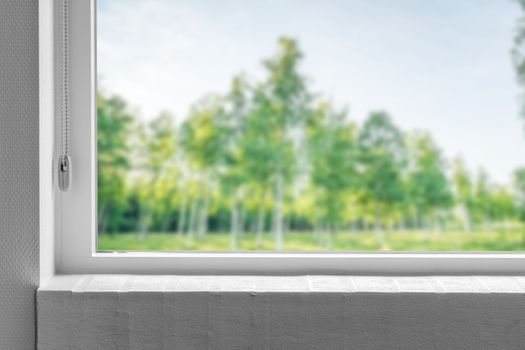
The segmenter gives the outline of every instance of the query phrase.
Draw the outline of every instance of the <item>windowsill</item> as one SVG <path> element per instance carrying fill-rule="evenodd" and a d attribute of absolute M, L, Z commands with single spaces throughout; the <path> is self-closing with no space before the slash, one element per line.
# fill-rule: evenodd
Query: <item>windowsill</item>
<path fill-rule="evenodd" d="M 56 291 L 67 291 L 77 293 L 106 292 L 163 292 L 167 293 L 188 292 L 195 292 L 282 293 L 433 293 L 470 293 L 474 294 L 501 293 L 525 293 L 525 277 L 511 276 L 425 276 L 403 277 L 355 276 L 193 276 L 182 275 L 178 276 L 100 275 L 61 275 L 53 278 L 39 289 L 39 294 Z"/>
<path fill-rule="evenodd" d="M 43 350 L 82 348 L 127 349 L 301 349 L 380 349 L 393 348 L 416 349 L 486 349 L 520 348 L 524 341 L 523 318 L 525 311 L 525 277 L 456 276 L 432 277 L 306 276 L 151 276 L 125 275 L 73 275 L 56 277 L 38 290 L 38 349 Z"/>

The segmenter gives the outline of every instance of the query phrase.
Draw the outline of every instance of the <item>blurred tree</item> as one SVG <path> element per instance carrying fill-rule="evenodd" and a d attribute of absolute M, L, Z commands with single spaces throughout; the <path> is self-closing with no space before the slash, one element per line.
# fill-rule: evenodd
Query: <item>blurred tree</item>
<path fill-rule="evenodd" d="M 273 227 L 276 249 L 281 250 L 283 246 L 283 202 L 285 191 L 285 185 L 290 183 L 294 179 L 297 163 L 297 159 L 294 153 L 294 147 L 300 134 L 299 130 L 303 127 L 310 110 L 310 96 L 304 76 L 299 71 L 299 64 L 303 56 L 296 41 L 290 38 L 283 37 L 278 40 L 278 50 L 274 57 L 264 61 L 264 67 L 266 68 L 267 78 L 256 90 L 254 102 L 254 118 L 260 118 L 255 122 L 260 128 L 258 137 L 258 150 L 267 155 L 271 155 L 271 162 L 267 165 L 272 167 L 273 203 Z"/>
<path fill-rule="evenodd" d="M 358 138 L 360 150 L 361 186 L 363 204 L 372 207 L 375 223 L 375 230 L 378 242 L 382 248 L 385 248 L 383 229 L 386 218 L 393 213 L 395 206 L 403 202 L 405 194 L 402 178 L 402 169 L 406 161 L 405 150 L 402 133 L 393 123 L 390 117 L 385 112 L 373 112 L 365 121 Z"/>
<path fill-rule="evenodd" d="M 472 220 L 471 216 L 474 205 L 472 180 L 463 160 L 461 157 L 457 157 L 453 160 L 452 177 L 454 185 L 455 197 L 455 201 L 462 213 L 462 218 L 463 226 L 465 231 L 470 231 L 472 227 Z"/>
<path fill-rule="evenodd" d="M 415 132 L 407 136 L 407 145 L 409 157 L 408 174 L 408 197 L 414 211 L 416 218 L 416 222 L 421 224 L 421 218 L 433 220 L 435 230 L 440 231 L 440 227 L 438 213 L 449 208 L 453 204 L 453 199 L 445 172 L 443 159 L 437 146 L 428 133 Z M 424 225 L 428 229 L 428 225 Z"/>
<path fill-rule="evenodd" d="M 314 231 L 324 238 L 323 244 L 331 246 L 333 232 L 346 224 L 353 230 L 375 228 L 376 240 L 385 249 L 384 229 L 403 228 L 409 215 L 418 216 L 416 227 L 433 225 L 439 232 L 441 224 L 460 218 L 466 231 L 475 223 L 505 222 L 515 219 L 518 212 L 525 221 L 525 169 L 516 170 L 513 189 L 490 183 L 487 172 L 480 170 L 474 181 L 461 158 L 454 159 L 451 178 L 447 179 L 445 162 L 438 147 L 429 133 L 415 132 L 405 138 L 386 112 L 371 113 L 360 128 L 348 120 L 346 110 L 337 110 L 310 92 L 307 78 L 299 72 L 303 55 L 296 40 L 284 37 L 279 39 L 276 53 L 264 62 L 263 80 L 252 82 L 243 74 L 233 77 L 226 95 L 208 95 L 195 103 L 181 125 L 176 125 L 171 115 L 163 112 L 149 123 L 139 123 L 124 101 L 117 97 L 97 96 L 98 130 L 98 200 L 99 232 L 139 231 L 142 237 L 150 230 L 187 232 L 190 248 L 195 234 L 203 238 L 209 231 L 231 231 L 231 249 L 238 249 L 245 229 L 256 232 L 256 248 L 262 248 L 265 228 L 270 221 L 277 250 L 282 249 L 285 234 L 290 231 Z M 520 23 L 513 54 L 520 81 L 525 87 L 525 24 Z M 525 0 L 518 1 L 525 11 Z"/>
<path fill-rule="evenodd" d="M 170 210 L 165 208 L 166 204 L 171 207 L 171 200 L 176 189 L 173 186 L 177 183 L 173 180 L 167 183 L 162 181 L 163 176 L 174 176 L 174 161 L 177 150 L 176 145 L 176 132 L 173 116 L 167 112 L 163 112 L 141 129 L 140 136 L 140 141 L 139 160 L 138 168 L 140 172 L 139 179 L 140 184 L 139 198 L 141 205 L 139 222 L 141 239 L 145 236 L 154 222 L 153 221 L 155 215 L 167 210 L 169 214 Z M 158 187 L 164 185 L 164 189 Z M 167 220 L 163 216 L 162 221 Z"/>
<path fill-rule="evenodd" d="M 229 140 L 232 135 L 232 129 L 226 117 L 223 97 L 211 95 L 206 97 L 193 106 L 189 115 L 182 125 L 181 136 L 181 143 L 193 173 L 199 176 L 200 190 L 192 200 L 188 233 L 191 242 L 194 232 L 201 238 L 206 234 L 208 223 L 208 214 L 210 202 L 210 196 L 213 186 L 213 182 L 217 180 L 220 171 L 224 165 L 229 145 Z"/>
<path fill-rule="evenodd" d="M 517 212 L 520 220 L 525 221 L 525 168 L 519 168 L 514 172 L 513 181 L 513 186 Z"/>
<path fill-rule="evenodd" d="M 525 87 L 525 15 L 522 14 L 517 23 L 517 26 L 514 38 L 514 45 L 512 49 L 512 57 L 516 72 L 518 81 L 521 85 Z M 515 0 L 520 7 L 525 14 L 525 0 Z M 522 105 L 522 117 L 525 117 L 525 105 Z"/>
<path fill-rule="evenodd" d="M 257 175 L 248 172 L 246 168 L 247 157 L 251 157 L 251 154 L 245 154 L 242 141 L 246 126 L 246 120 L 250 110 L 251 104 L 251 89 L 245 76 L 239 75 L 233 78 L 231 84 L 229 94 L 225 97 L 226 107 L 225 117 L 228 129 L 228 139 L 226 144 L 225 163 L 225 168 L 221 178 L 222 187 L 225 197 L 230 198 L 231 206 L 230 224 L 231 242 L 231 249 L 235 251 L 238 247 L 238 240 L 244 226 L 244 221 L 241 214 L 242 210 L 241 207 L 247 180 Z"/>
<path fill-rule="evenodd" d="M 320 226 L 328 232 L 327 246 L 332 247 L 332 236 L 335 229 L 345 223 L 346 208 L 350 189 L 357 189 L 357 144 L 355 127 L 347 122 L 346 111 L 339 112 L 333 111 L 330 105 L 326 103 L 321 103 L 308 123 L 309 158 L 311 163 L 311 171 L 310 175 L 315 199 L 315 204 L 318 209 L 317 215 Z"/>
<path fill-rule="evenodd" d="M 478 168 L 476 179 L 474 185 L 473 212 L 475 220 L 483 226 L 486 231 L 491 229 L 492 212 L 494 204 L 492 201 L 492 187 L 489 181 L 488 174 L 482 167 Z"/>
<path fill-rule="evenodd" d="M 96 101 L 97 113 L 97 165 L 98 171 L 97 175 L 98 183 L 98 233 L 113 232 L 118 232 L 123 224 L 124 214 L 127 208 L 127 200 L 128 192 L 126 180 L 127 173 L 130 169 L 130 151 L 129 138 L 133 130 L 133 119 L 124 100 L 116 96 L 107 98 L 98 93 Z"/>
<path fill-rule="evenodd" d="M 491 210 L 493 214 L 493 219 L 498 220 L 504 231 L 510 229 L 510 224 L 511 220 L 516 219 L 515 214 L 515 206 L 514 199 L 509 189 L 504 186 L 498 185 L 491 194 Z"/>

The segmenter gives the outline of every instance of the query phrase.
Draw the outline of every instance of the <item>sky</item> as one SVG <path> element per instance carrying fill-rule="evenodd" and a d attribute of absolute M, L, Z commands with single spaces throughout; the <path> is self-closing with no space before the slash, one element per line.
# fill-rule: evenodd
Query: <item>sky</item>
<path fill-rule="evenodd" d="M 510 54 L 517 19 L 520 15 L 519 7 L 511 0 L 271 0 L 97 0 L 97 60 L 99 89 L 107 93 L 116 93 L 129 101 L 145 120 L 164 110 L 172 111 L 180 121 L 185 117 L 192 103 L 208 93 L 226 93 L 233 75 L 243 71 L 256 79 L 263 76 L 261 61 L 275 52 L 277 38 L 284 35 L 296 38 L 305 54 L 301 69 L 311 83 L 312 89 L 339 106 L 348 107 L 351 120 L 362 122 L 371 111 L 386 110 L 403 130 L 425 130 L 430 131 L 448 159 L 460 154 L 472 170 L 482 165 L 496 182 L 508 182 L 513 169 L 525 164 L 525 128 L 519 117 L 520 88 L 517 84 Z"/>

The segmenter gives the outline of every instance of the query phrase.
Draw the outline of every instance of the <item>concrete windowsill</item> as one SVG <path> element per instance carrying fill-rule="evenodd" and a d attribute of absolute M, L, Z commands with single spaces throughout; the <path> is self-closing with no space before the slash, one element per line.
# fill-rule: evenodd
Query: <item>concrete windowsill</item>
<path fill-rule="evenodd" d="M 397 277 L 362 276 L 203 276 L 149 276 L 127 275 L 65 275 L 55 277 L 39 289 L 39 293 L 58 291 L 67 291 L 80 293 L 101 292 L 212 292 L 239 292 L 260 293 L 271 292 L 294 293 L 316 293 L 320 292 L 341 293 L 494 293 L 525 293 L 525 277 L 511 276 L 437 276 Z"/>
<path fill-rule="evenodd" d="M 174 276 L 87 275 L 83 276 L 58 276 L 39 289 L 37 298 L 38 312 L 38 350 L 75 349 L 182 349 L 186 350 L 217 349 L 281 349 L 292 350 L 337 349 L 522 349 L 525 342 L 525 277 L 450 276 L 434 277 L 304 276 Z"/>

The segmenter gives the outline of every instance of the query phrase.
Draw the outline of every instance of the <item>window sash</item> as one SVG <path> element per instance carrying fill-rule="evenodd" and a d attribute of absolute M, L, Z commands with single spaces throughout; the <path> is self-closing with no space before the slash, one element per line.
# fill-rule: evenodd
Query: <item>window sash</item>
<path fill-rule="evenodd" d="M 525 253 L 465 252 L 458 253 L 420 252 L 265 252 L 207 252 L 201 251 L 165 252 L 97 252 L 96 247 L 96 178 L 96 126 L 95 115 L 96 79 L 95 0 L 70 1 L 70 24 L 69 43 L 70 55 L 71 155 L 73 167 L 72 187 L 68 192 L 58 191 L 56 168 L 53 161 L 54 183 L 54 207 L 55 255 L 56 271 L 60 273 L 118 273 L 171 274 L 184 273 L 207 274 L 378 274 L 512 274 L 525 272 Z M 41 136 L 45 137 L 50 125 L 59 126 L 60 96 L 60 50 L 58 36 L 60 32 L 60 1 L 53 1 L 53 11 L 41 11 L 41 19 L 54 24 L 46 29 L 41 27 L 40 50 L 53 53 L 54 61 L 41 60 L 41 73 L 50 77 L 48 86 L 53 86 L 52 92 L 41 93 L 41 103 L 55 106 L 41 111 Z M 49 159 L 57 160 L 59 156 L 60 128 L 54 127 L 54 153 L 41 156 L 47 161 L 40 166 L 46 173 Z M 49 186 L 49 177 L 41 175 L 42 186 Z M 45 89 L 46 83 L 40 86 Z"/>

